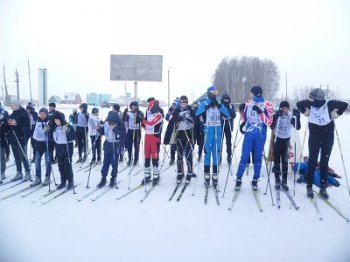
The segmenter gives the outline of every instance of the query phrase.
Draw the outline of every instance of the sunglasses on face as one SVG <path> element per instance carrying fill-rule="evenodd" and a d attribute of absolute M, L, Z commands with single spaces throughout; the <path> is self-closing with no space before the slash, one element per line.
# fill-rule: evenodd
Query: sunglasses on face
<path fill-rule="evenodd" d="M 218 94 L 218 90 L 214 90 L 210 91 L 211 94 L 216 95 Z"/>

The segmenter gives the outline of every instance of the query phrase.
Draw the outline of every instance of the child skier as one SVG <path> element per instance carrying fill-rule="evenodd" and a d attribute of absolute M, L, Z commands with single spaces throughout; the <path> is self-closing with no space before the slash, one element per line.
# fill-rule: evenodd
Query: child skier
<path fill-rule="evenodd" d="M 103 161 L 103 165 L 101 171 L 102 178 L 100 182 L 96 187 L 100 188 L 106 185 L 106 179 L 109 170 L 109 166 L 112 166 L 111 177 L 109 187 L 112 187 L 116 185 L 116 179 L 118 171 L 118 160 L 123 148 L 125 135 L 125 128 L 124 124 L 119 117 L 118 113 L 114 111 L 110 111 L 107 117 L 102 129 L 100 129 L 100 133 L 105 135 L 105 140 L 103 146 L 104 156 Z"/>
<path fill-rule="evenodd" d="M 140 126 L 142 119 L 143 121 L 144 116 L 143 114 L 139 109 L 137 101 L 132 101 L 129 106 L 130 107 L 130 111 L 126 108 L 123 115 L 123 122 L 125 123 L 127 130 L 126 139 L 126 143 L 125 143 L 128 153 L 128 159 L 127 166 L 131 165 L 133 146 L 134 148 L 134 152 L 133 165 L 136 166 L 138 162 L 141 137 L 141 131 Z"/>
<path fill-rule="evenodd" d="M 143 126 L 145 130 L 144 149 L 145 160 L 144 169 L 145 167 L 144 174 L 145 176 L 141 183 L 141 184 L 145 184 L 151 182 L 151 171 L 150 162 L 152 158 L 153 172 L 153 182 L 152 180 L 153 187 L 159 183 L 159 177 L 160 171 L 158 166 L 159 164 L 159 151 L 161 140 L 161 134 L 163 119 L 162 111 L 159 105 L 159 102 L 152 98 L 147 99 L 148 104 L 148 108 L 146 111 L 145 117 L 142 122 L 142 126 Z"/>
<path fill-rule="evenodd" d="M 319 193 L 323 198 L 328 199 L 329 196 L 326 190 L 328 164 L 334 141 L 334 119 L 338 118 L 346 109 L 348 105 L 347 103 L 341 101 L 333 100 L 326 101 L 324 92 L 320 87 L 311 91 L 309 95 L 309 100 L 304 100 L 297 102 L 297 106 L 300 112 L 301 112 L 308 117 L 309 139 L 308 143 L 309 147 L 309 164 L 307 174 L 307 195 L 310 199 L 314 197 L 312 186 L 314 173 L 319 154 L 321 154 L 320 159 L 321 164 L 320 166 L 321 178 L 320 189 Z"/>
<path fill-rule="evenodd" d="M 235 188 L 236 192 L 240 190 L 242 182 L 242 177 L 246 167 L 250 152 L 254 147 L 254 174 L 252 182 L 252 190 L 257 191 L 259 186 L 257 185 L 260 175 L 262 160 L 262 156 L 266 139 L 267 125 L 271 125 L 273 116 L 272 114 L 273 108 L 270 102 L 264 99 L 262 95 L 264 90 L 259 86 L 252 86 L 251 93 L 253 97 L 246 102 L 244 110 L 241 114 L 242 122 L 245 122 L 245 131 L 241 158 L 238 169 L 236 174 L 237 178 Z"/>
<path fill-rule="evenodd" d="M 204 141 L 204 150 L 205 154 L 204 165 L 204 173 L 205 185 L 207 188 L 210 184 L 210 173 L 211 155 L 213 156 L 213 160 L 212 181 L 215 188 L 217 187 L 218 183 L 218 173 L 219 157 L 221 145 L 221 112 L 225 117 L 230 117 L 230 113 L 228 112 L 227 108 L 217 101 L 218 89 L 214 86 L 212 86 L 207 89 L 207 94 L 208 98 L 201 102 L 196 112 L 196 116 L 203 115 L 204 127 L 204 132 L 205 136 Z"/>
<path fill-rule="evenodd" d="M 188 105 L 188 100 L 187 96 L 180 96 L 180 107 L 175 108 L 173 112 L 173 116 L 169 122 L 164 140 L 164 144 L 169 144 L 173 134 L 175 136 L 175 140 L 177 155 L 177 183 L 180 184 L 184 177 L 184 170 L 183 157 L 185 156 L 187 167 L 186 183 L 189 183 L 193 175 L 193 159 L 192 154 L 194 144 L 195 124 L 195 113 L 192 107 Z"/>
<path fill-rule="evenodd" d="M 92 110 L 92 114 L 89 118 L 88 123 L 89 123 L 90 137 L 92 148 L 92 157 L 91 164 L 95 164 L 96 162 L 96 152 L 97 154 L 97 163 L 101 163 L 101 136 L 98 132 L 99 128 L 100 130 L 100 125 L 101 121 L 99 117 L 99 109 L 97 108 L 93 108 Z"/>
<path fill-rule="evenodd" d="M 89 115 L 87 111 L 88 107 L 87 103 L 82 103 L 79 107 L 80 111 L 76 116 L 75 121 L 74 121 L 76 125 L 76 135 L 77 139 L 78 147 L 79 158 L 76 163 L 84 163 L 87 157 L 87 145 L 88 139 L 87 141 L 88 129 L 88 125 Z"/>
<path fill-rule="evenodd" d="M 55 145 L 53 138 L 53 131 L 52 126 L 50 129 L 49 123 L 48 109 L 42 107 L 39 111 L 39 116 L 35 125 L 33 133 L 33 138 L 35 142 L 35 163 L 36 177 L 34 181 L 29 186 L 36 186 L 41 184 L 41 160 L 43 155 L 45 154 L 46 171 L 45 175 L 45 179 L 42 185 L 46 186 L 50 184 L 51 167 L 51 163 L 53 159 L 53 150 Z"/>
<path fill-rule="evenodd" d="M 274 132 L 274 136 L 276 137 L 273 150 L 274 158 L 274 162 L 273 171 L 275 175 L 275 188 L 280 190 L 281 184 L 281 162 L 282 164 L 282 188 L 287 191 L 289 190 L 287 185 L 288 165 L 288 158 L 290 141 L 291 125 L 298 130 L 301 128 L 300 121 L 300 112 L 296 109 L 294 109 L 292 114 L 289 110 L 290 106 L 288 101 L 282 101 L 279 106 L 279 110 L 273 115 L 273 121 L 270 127 Z"/>
<path fill-rule="evenodd" d="M 231 102 L 230 96 L 226 94 L 224 94 L 221 99 L 221 101 L 222 105 L 226 107 L 230 115 L 229 117 L 224 116 L 226 115 L 221 114 L 221 123 L 223 135 L 222 140 L 223 142 L 224 135 L 226 138 L 226 143 L 227 161 L 230 166 L 232 162 L 232 141 L 233 121 L 236 116 L 235 109 Z M 221 157 L 222 153 L 221 151 L 220 158 L 220 162 L 221 164 L 222 155 Z"/>
<path fill-rule="evenodd" d="M 57 189 L 61 189 L 65 187 L 68 180 L 67 190 L 73 189 L 74 184 L 73 177 L 72 162 L 73 148 L 74 148 L 73 144 L 75 139 L 75 133 L 73 127 L 66 122 L 64 114 L 60 112 L 56 111 L 53 116 L 54 123 L 53 126 L 54 130 L 53 132 L 53 136 L 55 143 L 55 147 L 58 160 L 58 166 L 60 174 L 61 183 L 57 187 Z"/>

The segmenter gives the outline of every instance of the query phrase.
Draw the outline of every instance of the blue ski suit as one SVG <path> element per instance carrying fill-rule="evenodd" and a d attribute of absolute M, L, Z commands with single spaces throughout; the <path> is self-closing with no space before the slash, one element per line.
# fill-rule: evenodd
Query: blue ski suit
<path fill-rule="evenodd" d="M 249 158 L 250 153 L 254 148 L 254 179 L 258 179 L 260 175 L 262 160 L 262 155 L 266 139 L 267 126 L 271 125 L 273 117 L 273 109 L 271 103 L 262 97 L 257 97 L 253 96 L 255 97 L 247 102 L 244 109 L 241 114 L 241 123 L 245 122 L 245 131 L 243 143 L 242 148 L 242 153 L 241 158 L 237 172 L 236 176 L 240 179 L 243 175 Z"/>
<path fill-rule="evenodd" d="M 196 116 L 203 116 L 204 123 L 204 127 L 203 131 L 204 135 L 204 150 L 205 154 L 204 159 L 204 168 L 206 173 L 209 173 L 211 154 L 213 157 L 213 173 L 217 173 L 217 168 L 219 160 L 218 155 L 220 153 L 221 143 L 221 135 L 222 131 L 221 124 L 221 117 L 220 112 L 226 116 L 226 117 L 230 117 L 230 114 L 226 107 L 221 104 L 216 100 L 209 98 L 201 102 L 196 112 Z"/>

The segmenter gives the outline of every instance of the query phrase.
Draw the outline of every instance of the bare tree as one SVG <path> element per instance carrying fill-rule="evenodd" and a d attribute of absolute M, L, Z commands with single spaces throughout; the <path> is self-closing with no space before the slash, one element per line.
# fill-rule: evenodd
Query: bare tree
<path fill-rule="evenodd" d="M 225 57 L 219 64 L 213 77 L 213 84 L 218 87 L 220 94 L 226 93 L 230 95 L 233 102 L 239 103 L 245 101 L 248 97 L 252 86 L 259 85 L 263 88 L 265 97 L 270 100 L 275 99 L 279 86 L 279 81 L 280 77 L 278 72 L 278 68 L 272 60 L 266 59 L 262 60 L 257 57 L 246 57 L 236 58 Z"/>

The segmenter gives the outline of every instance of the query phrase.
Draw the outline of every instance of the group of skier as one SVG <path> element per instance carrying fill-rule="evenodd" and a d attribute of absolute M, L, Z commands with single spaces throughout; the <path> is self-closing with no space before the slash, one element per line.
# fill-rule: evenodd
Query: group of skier
<path fill-rule="evenodd" d="M 84 164 L 89 153 L 89 134 L 91 143 L 92 159 L 90 165 L 101 163 L 101 137 L 105 137 L 103 145 L 103 159 L 101 171 L 101 181 L 96 187 L 100 188 L 106 185 L 109 166 L 112 168 L 109 187 L 115 186 L 118 172 L 118 163 L 124 159 L 124 148 L 127 152 L 127 166 L 138 166 L 142 129 L 144 129 L 144 176 L 140 185 L 150 183 L 154 186 L 159 183 L 160 175 L 164 161 L 160 165 L 159 154 L 162 143 L 162 133 L 164 117 L 168 122 L 163 142 L 165 153 L 166 145 L 170 145 L 170 166 L 175 162 L 175 153 L 177 153 L 176 166 L 177 174 L 176 178 L 177 184 L 181 184 L 185 177 L 185 184 L 189 184 L 192 178 L 198 176 L 194 173 L 193 156 L 200 160 L 204 148 L 204 162 L 203 175 L 206 188 L 212 183 L 215 190 L 217 189 L 222 158 L 222 144 L 225 137 L 226 143 L 227 162 L 231 168 L 233 151 L 236 144 L 232 145 L 233 129 L 233 120 L 237 116 L 229 95 L 225 94 L 218 100 L 218 89 L 214 86 L 207 88 L 207 99 L 190 105 L 187 96 L 183 95 L 176 99 L 166 115 L 157 100 L 153 96 L 148 99 L 148 107 L 145 113 L 141 112 L 137 101 L 132 101 L 122 114 L 119 105 L 114 105 L 104 122 L 99 116 L 99 109 L 95 107 L 89 116 L 88 105 L 84 103 L 79 106 L 79 112 L 75 110 L 67 122 L 64 114 L 55 110 L 56 105 L 51 103 L 48 110 L 43 106 L 37 115 L 31 105 L 27 105 L 27 112 L 16 100 L 9 105 L 14 112 L 10 115 L 0 106 L 1 140 L 1 182 L 5 179 L 6 161 L 9 144 L 11 147 L 16 164 L 17 174 L 11 179 L 26 181 L 31 179 L 30 163 L 27 157 L 27 143 L 31 137 L 35 167 L 35 179 L 30 186 L 49 185 L 53 162 L 58 164 L 61 180 L 57 188 L 73 189 L 74 185 L 72 159 L 75 141 L 78 151 L 78 163 Z M 326 100 L 324 91 L 320 88 L 312 90 L 307 100 L 297 102 L 296 107 L 292 111 L 288 101 L 282 101 L 274 114 L 272 104 L 264 98 L 262 88 L 254 85 L 251 89 L 251 98 L 239 107 L 240 119 L 241 124 L 239 128 L 244 135 L 241 156 L 236 173 L 235 190 L 240 191 L 244 172 L 251 154 L 254 165 L 254 173 L 251 183 L 253 191 L 257 192 L 268 126 L 273 130 L 273 154 L 275 182 L 275 188 L 288 191 L 288 159 L 291 129 L 300 129 L 300 112 L 308 117 L 309 133 L 309 157 L 307 171 L 304 170 L 308 197 L 313 198 L 312 184 L 317 161 L 320 152 L 320 195 L 327 199 L 329 194 L 326 192 L 328 164 L 334 141 L 334 120 L 346 110 L 347 103 L 335 100 Z M 45 156 L 46 170 L 44 182 L 41 176 L 41 159 Z M 194 146 L 198 144 L 198 155 L 194 155 Z M 22 163 L 26 174 L 22 175 Z"/>

